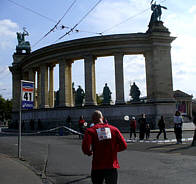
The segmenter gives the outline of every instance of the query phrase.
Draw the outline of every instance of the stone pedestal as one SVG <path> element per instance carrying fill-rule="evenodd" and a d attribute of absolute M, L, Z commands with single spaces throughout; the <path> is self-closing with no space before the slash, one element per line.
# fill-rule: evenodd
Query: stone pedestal
<path fill-rule="evenodd" d="M 147 98 L 149 102 L 174 102 L 173 93 L 172 71 L 171 58 L 171 42 L 176 38 L 170 36 L 168 29 L 164 27 L 162 22 L 155 22 L 155 23 L 151 25 L 151 26 L 147 32 L 148 34 L 148 38 L 151 42 L 151 47 L 148 52 L 147 50 L 144 54 L 145 58 L 146 72 L 147 94 Z"/>

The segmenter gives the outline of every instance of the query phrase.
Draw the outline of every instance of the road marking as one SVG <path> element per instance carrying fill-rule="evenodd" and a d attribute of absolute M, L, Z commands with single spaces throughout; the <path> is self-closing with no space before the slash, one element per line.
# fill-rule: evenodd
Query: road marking
<path fill-rule="evenodd" d="M 176 143 L 177 142 L 176 139 L 158 140 L 157 139 L 153 140 L 141 140 L 135 139 L 137 140 L 132 139 L 134 140 L 131 139 L 127 139 L 126 142 L 129 143 L 137 143 L 135 142 L 139 143 L 137 142 L 142 143 L 156 143 L 161 144 L 166 143 L 164 144 L 171 143 Z M 182 138 L 182 142 L 189 142 L 193 140 L 193 138 Z"/>

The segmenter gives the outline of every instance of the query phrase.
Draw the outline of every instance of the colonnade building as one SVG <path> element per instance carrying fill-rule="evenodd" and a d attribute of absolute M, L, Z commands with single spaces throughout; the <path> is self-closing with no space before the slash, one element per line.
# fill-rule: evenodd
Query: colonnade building
<path fill-rule="evenodd" d="M 175 109 L 175 102 L 173 96 L 172 69 L 171 60 L 171 42 L 176 38 L 170 36 L 170 33 L 161 21 L 155 23 L 146 33 L 120 34 L 85 38 L 58 43 L 37 50 L 29 54 L 19 53 L 14 53 L 12 66 L 9 67 L 12 74 L 13 88 L 13 112 L 18 112 L 20 103 L 20 80 L 26 80 L 36 82 L 36 86 L 37 98 L 34 98 L 35 109 L 31 111 L 24 111 L 23 119 L 39 118 L 46 120 L 58 118 L 58 112 L 64 112 L 64 118 L 69 114 L 75 116 L 72 118 L 77 118 L 82 114 L 90 117 L 89 113 L 96 109 L 104 110 L 105 116 L 118 120 L 126 114 L 132 114 L 136 116 L 142 113 L 144 113 L 156 119 L 163 115 L 169 117 L 173 116 Z M 142 54 L 145 59 L 147 99 L 147 104 L 141 104 L 131 105 L 125 104 L 124 95 L 124 86 L 123 59 L 124 55 Z M 96 101 L 96 87 L 95 64 L 97 57 L 114 56 L 115 76 L 115 86 L 116 100 L 114 107 L 98 107 Z M 72 76 L 72 62 L 80 59 L 84 59 L 85 97 L 85 106 L 80 108 L 73 107 Z M 59 63 L 59 108 L 54 108 L 54 66 Z M 55 112 L 57 116 L 52 116 L 50 112 Z"/>

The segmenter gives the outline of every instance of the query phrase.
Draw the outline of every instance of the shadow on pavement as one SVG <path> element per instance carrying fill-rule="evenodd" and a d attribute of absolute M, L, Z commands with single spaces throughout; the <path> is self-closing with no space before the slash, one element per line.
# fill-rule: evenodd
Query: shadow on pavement
<path fill-rule="evenodd" d="M 170 147 L 175 145 L 173 144 L 165 144 L 163 145 L 158 145 L 146 148 L 146 150 L 149 150 L 159 148 Z"/>
<path fill-rule="evenodd" d="M 77 183 L 81 182 L 80 183 L 85 180 L 91 178 L 91 176 L 87 175 L 80 174 L 78 175 L 67 175 L 59 173 L 60 174 L 56 173 L 54 174 L 50 174 L 46 177 L 50 178 L 50 180 L 53 180 L 54 177 L 54 179 L 59 178 L 57 179 L 62 178 L 59 180 L 64 180 L 65 182 L 62 183 L 64 184 L 68 184 Z M 69 178 L 69 180 L 72 180 L 70 181 L 65 181 Z"/>
<path fill-rule="evenodd" d="M 194 148 L 190 145 L 185 145 L 185 146 L 172 149 L 173 150 L 168 150 L 167 153 L 176 152 L 174 151 L 179 151 L 188 150 Z"/>

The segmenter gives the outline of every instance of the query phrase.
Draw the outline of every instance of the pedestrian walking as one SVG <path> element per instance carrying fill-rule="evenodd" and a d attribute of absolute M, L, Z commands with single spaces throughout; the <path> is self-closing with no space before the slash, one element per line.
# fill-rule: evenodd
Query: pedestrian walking
<path fill-rule="evenodd" d="M 182 127 L 183 121 L 182 116 L 181 116 L 179 111 L 176 111 L 174 118 L 174 131 L 176 136 L 177 144 L 181 144 L 182 142 Z"/>
<path fill-rule="evenodd" d="M 132 117 L 131 121 L 130 122 L 130 140 L 132 138 L 132 134 L 134 134 L 134 139 L 136 139 L 136 122 L 135 117 Z"/>
<path fill-rule="evenodd" d="M 165 125 L 165 121 L 162 115 L 161 118 L 158 123 L 159 131 L 159 133 L 157 135 L 157 139 L 159 139 L 159 137 L 163 131 L 164 134 L 164 139 L 166 140 L 167 139 L 166 134 Z"/>
<path fill-rule="evenodd" d="M 82 147 L 83 153 L 89 156 L 93 156 L 92 162 L 91 179 L 93 184 L 103 184 L 104 180 L 106 184 L 117 184 L 117 180 L 118 176 L 117 168 L 119 168 L 119 165 L 117 157 L 117 153 L 126 149 L 127 147 L 127 143 L 126 143 L 124 138 L 120 132 L 117 128 L 111 125 L 103 123 L 103 117 L 101 112 L 97 110 L 93 113 L 92 118 L 92 120 L 95 125 L 91 127 L 86 130 L 82 144 Z"/>
<path fill-rule="evenodd" d="M 150 124 L 148 122 L 146 125 L 146 139 L 147 141 L 150 137 Z"/>
<path fill-rule="evenodd" d="M 192 146 L 195 146 L 196 144 L 196 116 L 194 116 L 193 121 L 193 122 L 195 126 L 194 134 L 192 144 Z"/>
<path fill-rule="evenodd" d="M 84 137 L 82 136 L 84 134 L 84 123 L 85 123 L 85 121 L 83 116 L 80 116 L 79 121 L 78 121 L 79 131 L 81 134 L 79 134 L 79 140 L 80 138 Z M 81 135 L 82 134 L 82 135 Z"/>
<path fill-rule="evenodd" d="M 143 140 L 145 136 L 146 130 L 146 118 L 145 114 L 142 114 L 142 116 L 138 121 L 140 128 L 139 126 L 140 133 L 139 131 L 139 136 L 140 140 Z"/>

